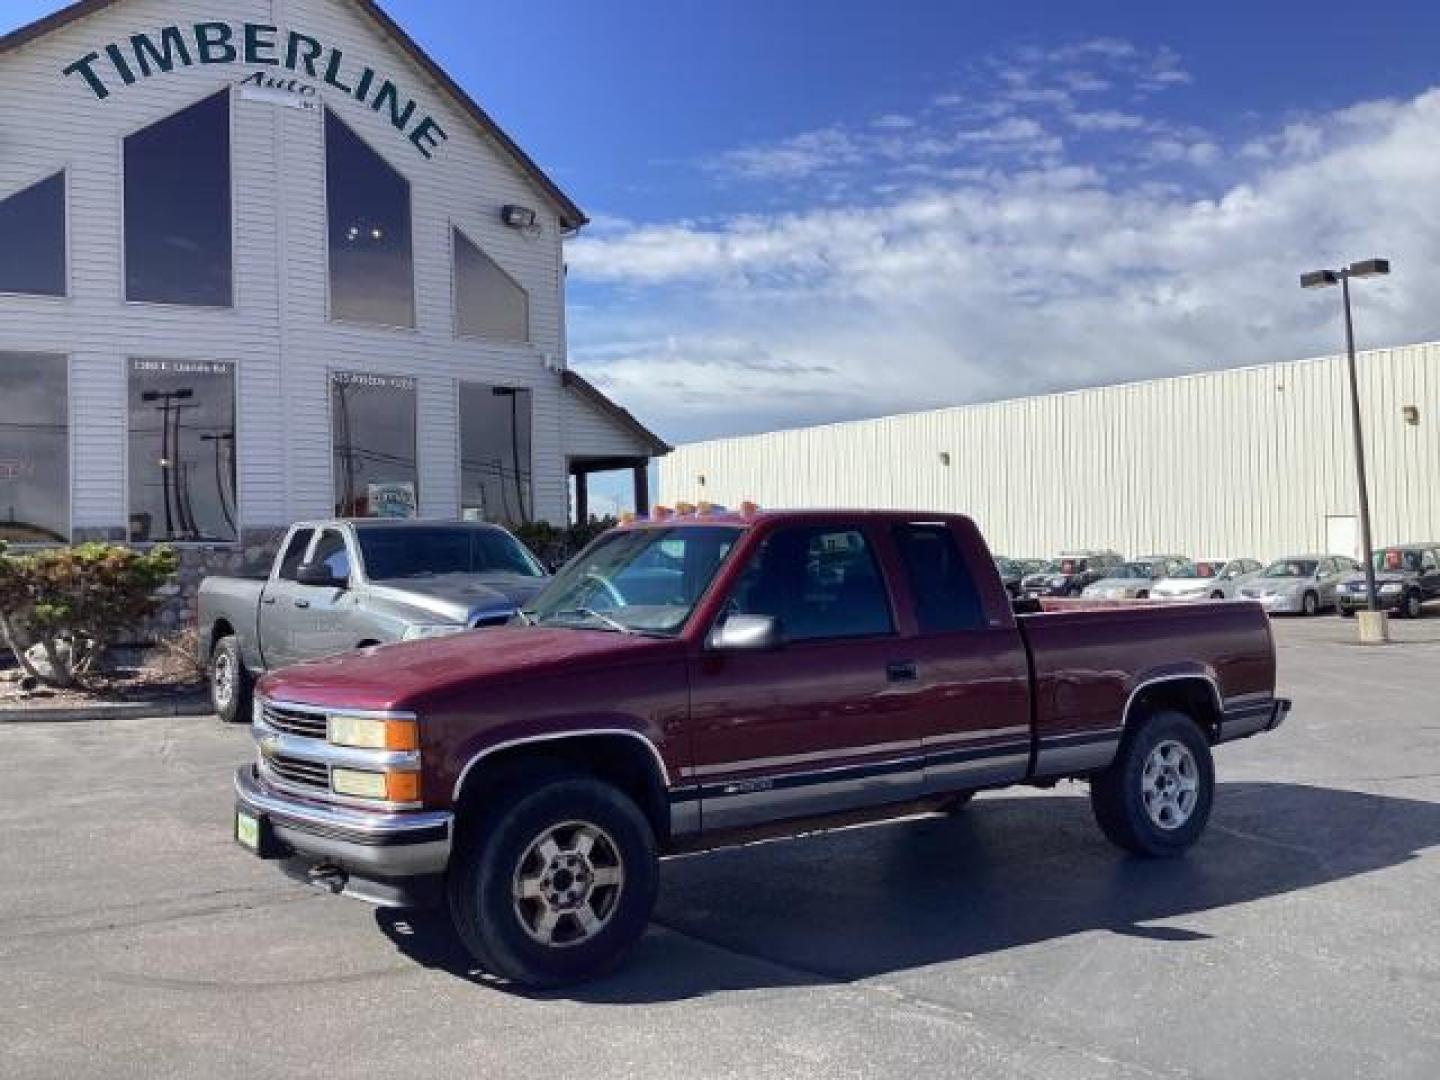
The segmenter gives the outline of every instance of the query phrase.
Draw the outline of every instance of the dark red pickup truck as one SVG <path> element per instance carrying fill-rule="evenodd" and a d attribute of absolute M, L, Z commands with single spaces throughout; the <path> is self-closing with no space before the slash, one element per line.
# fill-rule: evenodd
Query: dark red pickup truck
<path fill-rule="evenodd" d="M 406 904 L 444 893 L 461 937 L 486 969 L 524 985 L 555 985 L 593 975 L 614 961 L 643 931 L 657 895 L 658 856 L 829 824 L 956 808 L 979 789 L 1087 778 L 1098 824 L 1117 845 L 1146 856 L 1178 855 L 1205 829 L 1214 789 L 1211 746 L 1276 728 L 1290 704 L 1275 697 L 1275 653 L 1267 619 L 1258 604 L 1234 603 L 1016 614 L 978 530 L 966 517 L 887 511 L 676 515 L 629 524 L 604 535 L 555 577 L 518 624 L 427 642 L 384 646 L 291 667 L 264 679 L 253 710 L 259 760 L 237 772 L 236 838 L 250 849 L 320 883 L 379 903 Z"/>

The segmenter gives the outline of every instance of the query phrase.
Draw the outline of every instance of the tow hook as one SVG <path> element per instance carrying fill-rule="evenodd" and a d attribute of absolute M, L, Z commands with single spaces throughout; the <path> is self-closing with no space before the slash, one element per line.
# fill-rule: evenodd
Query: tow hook
<path fill-rule="evenodd" d="M 333 894 L 337 895 L 343 892 L 348 881 L 348 874 L 338 867 L 328 864 L 320 864 L 310 868 L 307 873 L 307 877 L 310 884 L 316 887 L 324 889 Z"/>

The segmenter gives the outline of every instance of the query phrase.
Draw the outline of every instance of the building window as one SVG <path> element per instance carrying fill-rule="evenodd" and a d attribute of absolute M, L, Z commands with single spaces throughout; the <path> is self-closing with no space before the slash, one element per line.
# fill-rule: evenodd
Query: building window
<path fill-rule="evenodd" d="M 335 371 L 331 376 L 332 436 L 336 514 L 343 517 L 416 517 L 418 512 L 417 403 L 415 379 Z"/>
<path fill-rule="evenodd" d="M 61 297 L 66 294 L 67 265 L 66 218 L 66 177 L 62 171 L 0 201 L 0 293 Z"/>
<path fill-rule="evenodd" d="M 126 138 L 124 145 L 125 189 L 124 203 L 126 298 L 131 301 L 210 307 L 229 307 L 233 305 L 230 98 L 227 89 Z"/>
<path fill-rule="evenodd" d="M 410 184 L 406 179 L 331 112 L 325 113 L 331 318 L 337 321 L 409 328 L 415 327 L 415 311 Z"/>
<path fill-rule="evenodd" d="M 69 469 L 68 382 L 66 357 L 56 355 L 0 352 L 0 539 L 13 543 L 66 542 L 69 532 Z"/>
<path fill-rule="evenodd" d="M 129 534 L 131 541 L 232 542 L 238 538 L 236 487 L 236 437 L 234 368 L 226 363 L 136 359 L 129 363 Z"/>
<path fill-rule="evenodd" d="M 458 229 L 453 229 L 456 320 L 459 335 L 519 342 L 529 342 L 529 298 L 527 292 L 502 268 Z"/>
<path fill-rule="evenodd" d="M 532 424 L 532 391 L 461 382 L 459 395 L 461 448 L 462 518 L 515 525 L 533 520 L 531 428 Z"/>

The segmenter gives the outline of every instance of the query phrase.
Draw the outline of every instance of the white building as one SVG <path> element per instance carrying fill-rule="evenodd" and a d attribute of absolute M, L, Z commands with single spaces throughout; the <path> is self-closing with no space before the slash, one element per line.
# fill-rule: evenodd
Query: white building
<path fill-rule="evenodd" d="M 634 468 L 639 489 L 650 457 L 669 448 L 566 367 L 563 240 L 585 224 L 584 214 L 372 0 L 85 0 L 0 39 L 0 535 L 14 543 L 96 538 L 178 542 L 194 565 L 260 549 L 291 520 L 335 513 L 567 521 L 571 479 L 594 469 Z"/>
<path fill-rule="evenodd" d="M 1126 554 L 1165 553 L 1267 558 L 1319 550 L 1352 555 L 1358 551 L 1358 511 L 1344 358 L 1324 358 L 1209 373 L 681 446 L 660 464 L 660 501 L 757 502 L 766 507 L 855 506 L 965 512 L 977 518 L 997 554 L 1043 557 L 1065 549 L 1112 548 Z M 1359 369 L 1375 543 L 1440 540 L 1440 343 L 1361 353 Z"/>

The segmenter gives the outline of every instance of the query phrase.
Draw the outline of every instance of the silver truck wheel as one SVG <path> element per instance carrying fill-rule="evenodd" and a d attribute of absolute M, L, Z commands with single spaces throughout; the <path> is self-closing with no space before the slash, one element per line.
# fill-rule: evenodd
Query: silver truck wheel
<path fill-rule="evenodd" d="M 524 850 L 513 875 L 514 911 L 526 933 L 542 946 L 564 948 L 584 944 L 609 925 L 624 890 L 624 867 L 617 844 L 606 831 L 591 823 L 575 821 L 547 828 Z"/>
<path fill-rule="evenodd" d="M 1193 754 L 1180 742 L 1168 740 L 1154 747 L 1146 759 L 1142 773 L 1142 796 L 1147 814 L 1157 827 L 1169 831 L 1182 827 L 1193 816 L 1199 797 L 1199 769 Z"/>
<path fill-rule="evenodd" d="M 248 721 L 253 689 L 253 678 L 245 667 L 241 654 L 238 639 L 233 636 L 225 636 L 216 643 L 210 661 L 209 682 L 212 705 L 221 722 L 235 723 Z"/>
<path fill-rule="evenodd" d="M 1173 857 L 1181 854 L 1199 839 L 1208 821 L 1214 797 L 1214 769 L 1208 739 L 1197 722 L 1183 712 L 1167 709 L 1153 712 L 1125 735 L 1115 761 L 1105 770 L 1091 778 L 1091 803 L 1096 820 L 1107 838 L 1121 848 L 1147 857 Z"/>
<path fill-rule="evenodd" d="M 461 817 L 446 882 L 452 919 L 461 940 L 484 969 L 522 986 L 551 988 L 591 979 L 614 965 L 640 939 L 655 903 L 660 878 L 656 839 L 649 821 L 629 795 L 607 782 L 565 766 L 542 764 Z"/>

